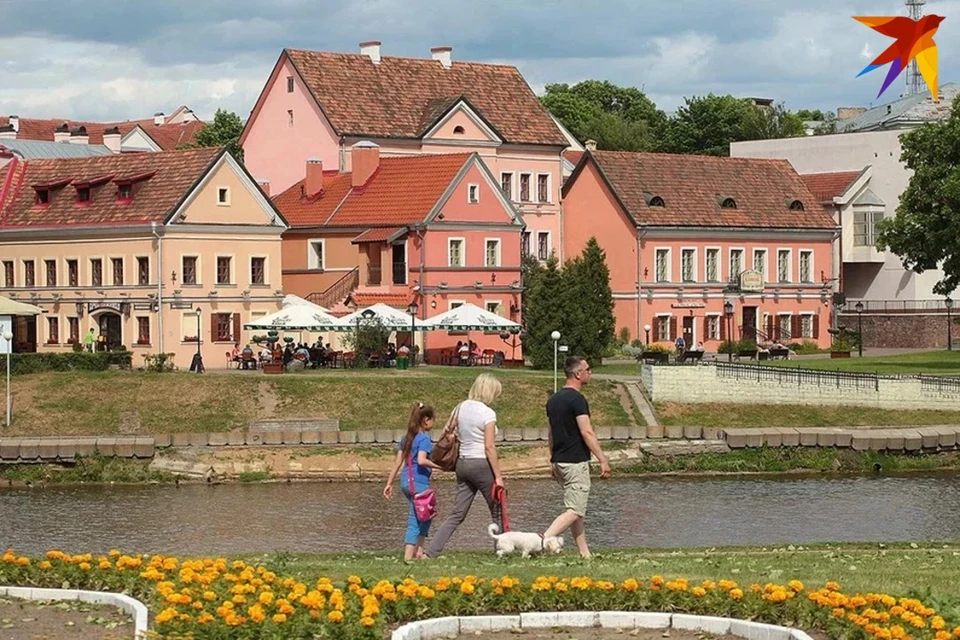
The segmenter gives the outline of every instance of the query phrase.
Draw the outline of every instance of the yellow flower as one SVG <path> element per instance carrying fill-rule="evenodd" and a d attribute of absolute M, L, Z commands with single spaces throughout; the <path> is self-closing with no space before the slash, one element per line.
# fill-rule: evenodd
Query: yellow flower
<path fill-rule="evenodd" d="M 733 588 L 735 589 L 730 590 L 729 594 L 731 598 L 735 600 L 739 600 L 743 598 L 744 594 L 742 590 L 738 588 Z"/>
<path fill-rule="evenodd" d="M 286 614 L 281 613 L 273 614 L 272 620 L 274 623 L 281 624 L 286 622 L 287 618 Z"/>
<path fill-rule="evenodd" d="M 706 594 L 706 590 L 703 588 L 698 586 L 691 589 L 691 592 L 694 596 L 699 597 L 704 597 Z"/>
<path fill-rule="evenodd" d="M 335 623 L 339 623 L 343 621 L 344 617 L 343 613 L 339 611 L 335 610 L 328 613 L 327 618 L 330 622 Z"/>
<path fill-rule="evenodd" d="M 945 629 L 946 625 L 944 620 L 941 616 L 936 616 L 931 619 L 930 627 L 934 630 L 941 630 Z"/>
<path fill-rule="evenodd" d="M 800 592 L 804 590 L 804 584 L 798 580 L 792 580 L 787 583 L 789 588 L 796 592 Z"/>
<path fill-rule="evenodd" d="M 49 561 L 46 560 L 39 562 L 38 567 L 43 570 L 49 569 L 53 566 L 52 565 Z"/>
<path fill-rule="evenodd" d="M 460 590 L 462 594 L 466 595 L 470 595 L 474 593 L 475 589 L 474 585 L 472 583 L 464 582 L 460 586 Z"/>
<path fill-rule="evenodd" d="M 172 607 L 168 607 L 156 615 L 155 620 L 155 624 L 163 624 L 172 620 L 177 617 L 178 613 L 176 609 Z"/>
<path fill-rule="evenodd" d="M 199 616 L 197 618 L 197 623 L 202 625 L 210 622 L 215 619 L 213 615 L 208 612 L 204 612 Z"/>
<path fill-rule="evenodd" d="M 636 591 L 640 585 L 638 581 L 632 578 L 631 578 L 624 581 L 621 586 L 624 590 L 632 592 Z"/>
<path fill-rule="evenodd" d="M 86 571 L 90 571 L 91 567 L 90 563 L 86 562 L 80 562 L 78 566 L 81 570 Z"/>
<path fill-rule="evenodd" d="M 843 608 L 834 608 L 832 614 L 834 617 L 838 618 L 842 618 L 844 617 L 846 612 Z"/>
<path fill-rule="evenodd" d="M 203 596 L 204 600 L 209 601 L 214 601 L 217 599 L 217 595 L 215 592 L 211 591 L 204 591 Z"/>
<path fill-rule="evenodd" d="M 365 627 L 371 627 L 375 624 L 375 620 L 373 618 L 369 617 L 362 617 L 360 621 L 361 625 Z"/>

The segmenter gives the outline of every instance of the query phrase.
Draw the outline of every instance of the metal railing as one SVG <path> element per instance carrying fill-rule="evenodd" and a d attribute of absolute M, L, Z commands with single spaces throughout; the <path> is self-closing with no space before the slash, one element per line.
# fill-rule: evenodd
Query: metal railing
<path fill-rule="evenodd" d="M 960 395 L 960 378 L 932 376 L 919 376 L 920 378 L 922 391 L 933 392 L 943 394 Z"/>
<path fill-rule="evenodd" d="M 780 384 L 813 384 L 819 386 L 830 386 L 872 390 L 878 391 L 881 377 L 874 374 L 866 374 L 785 367 L 779 367 L 718 362 L 716 365 L 718 377 L 761 382 L 776 382 Z"/>
<path fill-rule="evenodd" d="M 865 300 L 847 299 L 846 304 L 839 313 L 844 314 L 856 314 L 855 306 L 860 301 L 863 305 L 863 313 L 946 313 L 946 307 L 943 299 L 905 300 Z"/>
<path fill-rule="evenodd" d="M 407 274 L 408 272 L 406 263 L 394 262 L 392 265 L 392 283 L 396 285 L 403 285 L 407 284 Z"/>
<path fill-rule="evenodd" d="M 359 283 L 359 268 L 357 267 L 346 274 L 325 290 L 322 292 L 315 292 L 308 295 L 306 299 L 311 302 L 319 305 L 328 309 L 343 301 L 352 291 L 356 289 Z"/>

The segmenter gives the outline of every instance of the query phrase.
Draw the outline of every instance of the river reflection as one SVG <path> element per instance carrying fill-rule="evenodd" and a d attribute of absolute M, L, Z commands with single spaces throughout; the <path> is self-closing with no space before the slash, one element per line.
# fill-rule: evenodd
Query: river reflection
<path fill-rule="evenodd" d="M 102 553 L 114 547 L 131 552 L 181 554 L 233 554 L 276 551 L 321 552 L 399 549 L 406 521 L 407 505 L 399 491 L 389 503 L 380 496 L 381 483 L 284 483 L 169 486 L 82 486 L 0 490 L 0 548 L 13 547 L 19 552 L 36 555 L 54 547 L 65 551 Z M 857 541 L 912 541 L 960 539 L 960 475 L 939 476 L 773 479 L 717 479 L 635 478 L 595 481 L 588 514 L 588 540 L 594 548 L 705 546 Z M 513 529 L 542 531 L 563 506 L 558 486 L 547 480 L 509 481 L 509 512 Z M 490 546 L 485 529 L 490 517 L 481 499 L 476 500 L 467 520 L 452 538 L 449 549 L 482 549 Z M 449 511 L 455 491 L 453 482 L 439 482 L 441 519 Z"/>

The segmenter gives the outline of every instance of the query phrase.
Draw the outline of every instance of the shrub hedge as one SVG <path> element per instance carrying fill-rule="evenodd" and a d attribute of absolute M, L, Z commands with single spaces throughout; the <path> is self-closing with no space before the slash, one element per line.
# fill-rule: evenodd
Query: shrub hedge
<path fill-rule="evenodd" d="M 123 350 L 119 351 L 88 353 L 84 352 L 52 353 L 14 353 L 11 357 L 11 374 L 17 375 L 55 371 L 59 372 L 80 370 L 85 371 L 101 371 L 108 370 L 113 364 L 128 370 L 131 366 L 133 352 Z M 6 365 L 6 354 L 0 354 L 0 371 L 5 371 Z"/>

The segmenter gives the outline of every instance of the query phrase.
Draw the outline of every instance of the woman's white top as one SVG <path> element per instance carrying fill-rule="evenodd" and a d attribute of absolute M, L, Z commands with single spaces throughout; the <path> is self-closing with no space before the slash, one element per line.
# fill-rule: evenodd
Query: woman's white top
<path fill-rule="evenodd" d="M 484 444 L 484 425 L 497 420 L 496 412 L 482 402 L 471 400 L 466 400 L 460 406 L 458 417 L 458 424 L 460 444 L 460 457 L 468 459 L 486 459 Z M 497 427 L 494 434 L 498 433 Z"/>

